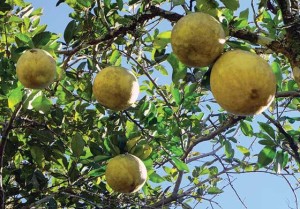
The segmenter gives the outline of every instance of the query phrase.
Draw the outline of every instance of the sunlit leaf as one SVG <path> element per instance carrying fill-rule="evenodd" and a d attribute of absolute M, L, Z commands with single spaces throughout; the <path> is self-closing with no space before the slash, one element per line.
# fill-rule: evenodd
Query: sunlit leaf
<path fill-rule="evenodd" d="M 274 160 L 276 153 L 276 148 L 274 147 L 265 146 L 260 152 L 258 156 L 258 165 L 260 168 L 268 165 Z"/>

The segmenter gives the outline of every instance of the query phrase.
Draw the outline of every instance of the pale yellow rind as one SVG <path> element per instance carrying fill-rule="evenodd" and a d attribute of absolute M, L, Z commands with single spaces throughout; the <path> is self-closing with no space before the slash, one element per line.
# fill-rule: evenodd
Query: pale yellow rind
<path fill-rule="evenodd" d="M 208 14 L 199 12 L 191 13 L 185 16 L 179 20 L 173 28 L 171 35 L 171 43 L 173 52 L 177 56 L 180 61 L 188 66 L 195 67 L 200 67 L 207 66 L 211 64 L 220 56 L 223 51 L 225 42 L 225 33 L 221 25 L 215 18 Z"/>
<path fill-rule="evenodd" d="M 17 62 L 16 69 L 17 76 L 19 80 L 25 87 L 33 89 L 41 89 L 45 88 L 51 84 L 52 84 L 55 78 L 56 74 L 56 63 L 52 56 L 47 52 L 41 49 L 30 49 L 21 55 Z"/>
<path fill-rule="evenodd" d="M 107 183 L 114 191 L 122 193 L 132 193 L 136 192 L 142 188 L 146 181 L 147 177 L 147 170 L 144 164 L 140 159 L 133 155 L 129 154 L 121 154 L 109 160 L 107 165 L 105 174 Z"/>
<path fill-rule="evenodd" d="M 244 116 L 259 114 L 269 107 L 275 97 L 276 89 L 276 78 L 269 64 L 262 58 L 254 53 L 240 50 L 234 50 L 225 53 L 216 61 L 212 68 L 210 80 L 211 90 L 216 101 L 221 107 L 232 114 Z"/>
<path fill-rule="evenodd" d="M 104 106 L 110 109 L 118 111 L 127 109 L 137 100 L 139 93 L 139 85 L 137 79 L 133 73 L 122 67 L 111 66 L 103 69 L 96 75 L 93 86 L 93 93 L 97 101 Z"/>

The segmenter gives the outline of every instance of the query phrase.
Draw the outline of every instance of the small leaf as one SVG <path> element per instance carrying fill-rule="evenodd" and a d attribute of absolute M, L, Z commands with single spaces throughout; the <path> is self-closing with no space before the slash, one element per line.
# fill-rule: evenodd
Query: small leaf
<path fill-rule="evenodd" d="M 236 146 L 238 150 L 246 156 L 249 156 L 250 154 L 249 148 L 248 150 L 246 147 L 239 145 L 238 145 Z"/>
<path fill-rule="evenodd" d="M 181 171 L 185 171 L 189 172 L 189 168 L 188 168 L 187 164 L 177 158 L 173 157 L 171 158 L 172 160 L 175 164 L 177 168 Z"/>
<path fill-rule="evenodd" d="M 73 137 L 73 138 L 71 142 L 71 147 L 73 154 L 75 157 L 79 157 L 83 154 L 83 150 L 85 145 L 85 142 L 81 135 L 78 133 L 76 133 Z"/>
<path fill-rule="evenodd" d="M 87 8 L 91 7 L 91 3 L 90 0 L 77 0 L 77 4 L 78 3 L 82 6 Z"/>
<path fill-rule="evenodd" d="M 155 183 L 160 183 L 165 181 L 166 180 L 155 172 L 151 173 L 149 176 L 149 180 Z"/>
<path fill-rule="evenodd" d="M 173 6 L 183 5 L 185 2 L 185 0 L 172 0 Z"/>
<path fill-rule="evenodd" d="M 258 164 L 259 168 L 269 165 L 274 159 L 276 154 L 276 147 L 273 147 L 265 146 L 258 155 Z"/>
<path fill-rule="evenodd" d="M 218 194 L 223 193 L 223 190 L 222 190 L 217 187 L 210 187 L 209 189 L 208 187 L 207 193 L 210 194 Z"/>
<path fill-rule="evenodd" d="M 64 32 L 64 39 L 67 44 L 70 43 L 70 42 L 73 38 L 76 31 L 76 29 L 77 25 L 75 20 L 71 20 L 73 21 L 70 21 L 66 27 L 66 28 Z"/>

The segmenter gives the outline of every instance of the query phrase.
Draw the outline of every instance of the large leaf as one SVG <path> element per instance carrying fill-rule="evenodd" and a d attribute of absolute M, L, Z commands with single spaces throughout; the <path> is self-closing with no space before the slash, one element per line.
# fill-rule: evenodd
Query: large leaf
<path fill-rule="evenodd" d="M 173 157 L 171 158 L 174 163 L 178 169 L 182 171 L 186 171 L 189 172 L 189 169 L 186 163 L 185 163 L 179 159 L 175 157 Z"/>
<path fill-rule="evenodd" d="M 70 43 L 73 38 L 76 31 L 76 29 L 77 25 L 75 20 L 71 20 L 73 21 L 70 21 L 65 29 L 64 34 L 64 39 L 67 44 Z"/>
<path fill-rule="evenodd" d="M 231 10 L 237 10 L 239 7 L 239 0 L 221 0 L 221 1 L 226 7 L 227 8 Z"/>
<path fill-rule="evenodd" d="M 154 182 L 155 183 L 160 183 L 165 181 L 165 179 L 155 172 L 154 172 L 150 174 L 149 177 L 150 181 Z"/>
<path fill-rule="evenodd" d="M 265 123 L 259 122 L 259 124 L 262 130 L 265 131 L 268 135 L 274 139 L 275 139 L 275 132 L 274 130 L 269 124 Z"/>
<path fill-rule="evenodd" d="M 258 167 L 260 168 L 264 167 L 268 165 L 274 160 L 276 153 L 276 147 L 273 147 L 265 146 L 260 152 L 258 156 Z"/>

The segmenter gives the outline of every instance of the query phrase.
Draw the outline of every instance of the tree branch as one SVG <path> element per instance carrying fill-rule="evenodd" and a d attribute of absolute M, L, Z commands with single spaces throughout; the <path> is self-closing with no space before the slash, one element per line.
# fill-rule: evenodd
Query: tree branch
<path fill-rule="evenodd" d="M 300 165 L 300 158 L 299 149 L 297 145 L 294 141 L 293 137 L 286 132 L 279 122 L 275 120 L 265 113 L 262 113 L 269 121 L 277 127 L 278 131 L 284 135 L 287 140 L 288 143 L 292 151 L 293 152 L 289 151 L 289 155 L 290 153 Z"/>
<path fill-rule="evenodd" d="M 20 102 L 15 108 L 14 112 L 13 112 L 11 117 L 7 124 L 3 127 L 3 130 L 1 135 L 0 150 L 0 206 L 1 208 L 5 208 L 5 195 L 3 185 L 3 173 L 4 155 L 5 149 L 8 138 L 9 133 L 13 126 L 13 123 L 18 114 L 22 107 L 23 103 L 24 102 Z"/>
<path fill-rule="evenodd" d="M 184 157 L 183 155 L 182 159 L 185 159 L 188 155 L 191 150 L 198 144 L 201 142 L 210 140 L 214 138 L 216 136 L 227 130 L 229 128 L 233 126 L 238 122 L 243 119 L 245 119 L 245 117 L 243 116 L 233 117 L 235 116 L 230 116 L 230 118 L 220 127 L 214 131 L 207 135 L 203 136 L 201 136 L 192 142 L 193 143 L 189 146 L 185 152 Z"/>
<path fill-rule="evenodd" d="M 276 98 L 289 97 L 300 97 L 300 91 L 286 91 L 284 92 L 277 92 L 275 96 Z"/>

